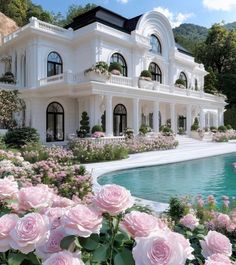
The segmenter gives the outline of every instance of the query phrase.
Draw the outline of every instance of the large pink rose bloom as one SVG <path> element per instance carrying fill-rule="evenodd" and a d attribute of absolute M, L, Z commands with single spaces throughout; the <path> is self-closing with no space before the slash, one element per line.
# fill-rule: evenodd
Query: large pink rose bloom
<path fill-rule="evenodd" d="M 6 177 L 2 179 L 0 179 L 0 200 L 15 199 L 17 197 L 18 189 L 18 185 L 16 181 L 15 182 L 14 177 L 10 176 L 12 177 Z"/>
<path fill-rule="evenodd" d="M 40 213 L 42 213 L 48 217 L 50 222 L 51 228 L 51 229 L 55 229 L 61 226 L 61 217 L 69 210 L 66 208 L 54 207 L 56 208 L 49 208 L 45 209 Z"/>
<path fill-rule="evenodd" d="M 122 229 L 127 231 L 133 238 L 138 237 L 144 237 L 149 236 L 152 232 L 163 231 L 166 229 L 168 229 L 166 225 L 159 219 L 158 218 L 153 216 L 146 213 L 136 211 L 132 211 L 132 212 L 125 215 L 124 220 L 120 223 L 121 229 Z"/>
<path fill-rule="evenodd" d="M 105 213 L 106 212 L 112 215 L 116 215 L 122 212 L 131 207 L 134 203 L 134 201 L 129 191 L 123 187 L 118 185 L 104 185 L 101 190 L 97 193 L 94 200 L 96 205 L 101 211 Z"/>
<path fill-rule="evenodd" d="M 50 255 L 52 256 L 42 263 L 42 265 L 84 265 L 83 261 L 80 259 L 79 255 L 75 254 L 72 254 L 71 252 L 64 250 L 64 251 Z"/>
<path fill-rule="evenodd" d="M 49 222 L 47 217 L 42 215 L 38 213 L 30 213 L 18 220 L 14 228 L 10 233 L 11 238 L 10 243 L 10 244 L 12 248 L 20 251 L 25 254 L 29 254 L 28 253 L 33 251 L 36 247 L 36 246 L 41 244 L 48 239 L 49 235 Z"/>
<path fill-rule="evenodd" d="M 74 207 L 68 210 L 68 211 L 62 218 L 61 222 L 64 228 L 67 235 L 75 235 L 83 237 L 88 237 L 93 233 L 99 233 L 102 226 L 102 216 L 100 215 L 96 212 L 88 207 L 84 205 L 78 205 Z"/>
<path fill-rule="evenodd" d="M 136 246 L 133 249 L 133 255 L 136 265 L 152 265 L 156 264 L 163 265 L 184 265 L 188 257 L 187 257 L 186 253 L 188 253 L 185 248 L 182 237 L 180 241 L 175 235 L 175 233 L 169 232 L 165 232 L 161 233 L 147 237 L 138 238 Z"/>
<path fill-rule="evenodd" d="M 51 206 L 52 202 L 53 194 L 51 189 L 46 185 L 41 184 L 41 185 L 30 187 L 22 188 L 19 192 L 19 208 L 26 211 L 32 209 L 40 209 L 45 208 Z"/>
<path fill-rule="evenodd" d="M 222 254 L 213 254 L 212 256 L 208 257 L 205 263 L 205 265 L 230 265 L 234 264 L 229 258 Z"/>
<path fill-rule="evenodd" d="M 7 215 L 3 215 L 0 219 L 0 252 L 5 252 L 11 248 L 9 243 L 10 239 L 10 234 L 9 236 L 10 231 L 14 228 L 19 218 L 17 215 L 13 214 L 5 214 Z"/>
<path fill-rule="evenodd" d="M 198 219 L 192 214 L 188 214 L 186 215 L 182 218 L 180 220 L 180 224 L 181 224 L 186 227 L 193 231 L 199 224 L 199 219 Z"/>
<path fill-rule="evenodd" d="M 208 236 L 205 236 L 204 240 L 200 240 L 200 242 L 202 250 L 202 255 L 206 258 L 214 254 L 223 254 L 226 256 L 231 256 L 232 252 L 232 245 L 227 237 L 220 233 L 215 231 L 209 231 L 207 235 Z"/>

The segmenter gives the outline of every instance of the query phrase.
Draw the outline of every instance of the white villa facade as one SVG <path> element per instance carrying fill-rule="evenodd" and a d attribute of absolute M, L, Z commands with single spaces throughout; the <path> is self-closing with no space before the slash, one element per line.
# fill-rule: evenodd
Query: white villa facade
<path fill-rule="evenodd" d="M 158 132 L 161 124 L 166 124 L 167 120 L 171 120 L 172 131 L 177 132 L 178 127 L 184 127 L 188 135 L 195 116 L 200 120 L 200 128 L 223 125 L 224 97 L 203 93 L 204 77 L 207 73 L 202 65 L 194 62 L 194 58 L 186 51 L 182 47 L 176 46 L 170 24 L 166 17 L 156 11 L 152 11 L 131 19 L 127 19 L 101 7 L 98 7 L 74 19 L 72 23 L 65 28 L 61 28 L 41 21 L 36 18 L 31 18 L 29 23 L 15 32 L 3 38 L 3 43 L 0 47 L 0 76 L 10 70 L 14 75 L 17 84 L 0 84 L 3 89 L 18 89 L 26 103 L 26 125 L 36 128 L 40 134 L 42 142 L 51 141 L 64 141 L 80 127 L 81 113 L 86 110 L 90 119 L 90 127 L 104 122 L 106 135 L 113 136 L 122 134 L 126 127 L 133 128 L 136 135 L 141 124 L 151 125 L 154 132 Z M 122 66 L 122 75 L 112 75 L 107 81 L 89 77 L 84 75 L 84 70 L 100 61 L 104 61 L 108 64 L 113 61 L 121 62 Z M 150 86 L 140 88 L 139 78 L 141 71 L 151 69 L 153 81 Z M 175 87 L 175 81 L 180 78 L 185 81 L 185 88 Z"/>

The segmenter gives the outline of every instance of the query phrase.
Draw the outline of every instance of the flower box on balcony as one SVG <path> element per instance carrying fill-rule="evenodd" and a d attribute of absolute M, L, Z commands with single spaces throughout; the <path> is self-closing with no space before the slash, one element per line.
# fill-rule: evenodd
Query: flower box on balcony
<path fill-rule="evenodd" d="M 141 78 L 140 76 L 138 84 L 140 88 L 151 90 L 153 90 L 154 83 L 150 80 L 148 80 L 144 78 Z"/>
<path fill-rule="evenodd" d="M 110 77 L 110 75 L 107 75 L 99 73 L 92 71 L 88 71 L 90 72 L 85 73 L 86 78 L 90 81 L 94 81 L 101 82 L 105 83 Z"/>

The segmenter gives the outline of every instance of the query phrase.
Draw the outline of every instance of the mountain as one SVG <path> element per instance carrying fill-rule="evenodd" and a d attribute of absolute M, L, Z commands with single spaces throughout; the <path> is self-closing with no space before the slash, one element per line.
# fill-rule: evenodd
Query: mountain
<path fill-rule="evenodd" d="M 18 27 L 15 21 L 6 16 L 2 13 L 0 11 L 0 44 L 1 46 L 2 39 L 1 37 L 5 36 L 13 32 L 18 29 Z"/>
<path fill-rule="evenodd" d="M 205 41 L 206 38 L 208 33 L 208 28 L 189 23 L 184 23 L 180 25 L 180 26 L 173 29 L 174 37 L 175 37 L 175 41 L 188 50 L 192 53 L 194 54 L 195 49 L 197 45 L 201 42 Z M 225 24 L 225 27 L 229 30 L 236 29 L 236 22 L 232 22 L 232 23 Z"/>

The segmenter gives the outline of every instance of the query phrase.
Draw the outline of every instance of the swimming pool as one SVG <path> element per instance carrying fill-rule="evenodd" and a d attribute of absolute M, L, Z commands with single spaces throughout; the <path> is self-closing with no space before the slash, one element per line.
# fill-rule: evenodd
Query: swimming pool
<path fill-rule="evenodd" d="M 195 196 L 199 194 L 203 195 L 205 197 L 212 193 L 218 200 L 223 195 L 232 196 L 236 196 L 236 170 L 231 164 L 236 161 L 236 153 L 230 153 L 232 154 L 223 155 L 200 159 L 171 164 L 138 168 L 113 172 L 104 175 L 99 178 L 98 181 L 100 185 L 111 183 L 122 185 L 131 191 L 132 195 L 146 199 L 161 202 L 168 202 L 171 197 L 176 196 L 191 195 Z"/>

